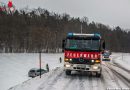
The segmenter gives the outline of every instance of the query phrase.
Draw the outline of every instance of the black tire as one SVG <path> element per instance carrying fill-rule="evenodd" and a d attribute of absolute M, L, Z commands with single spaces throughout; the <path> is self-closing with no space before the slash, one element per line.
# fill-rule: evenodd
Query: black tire
<path fill-rule="evenodd" d="M 65 71 L 66 75 L 71 75 L 71 70 L 67 70 Z"/>
<path fill-rule="evenodd" d="M 97 71 L 96 76 L 97 77 L 101 77 L 101 71 L 99 74 Z"/>

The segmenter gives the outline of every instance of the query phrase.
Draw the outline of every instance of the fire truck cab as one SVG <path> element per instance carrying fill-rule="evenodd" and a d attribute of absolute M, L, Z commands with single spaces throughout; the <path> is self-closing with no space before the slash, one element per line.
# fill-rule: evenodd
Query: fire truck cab
<path fill-rule="evenodd" d="M 105 44 L 104 40 L 101 39 L 101 35 L 99 34 L 88 34 L 72 33 L 68 33 L 67 37 L 63 40 L 62 46 L 64 54 L 64 67 L 66 74 L 67 75 L 71 75 L 71 71 L 83 71 L 92 73 L 96 73 L 96 76 L 99 77 L 101 76 L 102 67 L 101 66 L 102 56 L 102 52 L 105 48 Z"/>

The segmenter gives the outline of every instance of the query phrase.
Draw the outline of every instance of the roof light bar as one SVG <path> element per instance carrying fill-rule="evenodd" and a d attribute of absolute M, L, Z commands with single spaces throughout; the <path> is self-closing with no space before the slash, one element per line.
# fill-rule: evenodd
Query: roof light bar
<path fill-rule="evenodd" d="M 87 34 L 75 33 L 68 33 L 68 36 L 71 37 L 75 36 L 84 37 L 100 37 L 101 39 L 101 35 L 97 33 L 93 34 Z"/>
<path fill-rule="evenodd" d="M 77 36 L 86 36 L 91 37 L 95 35 L 93 34 L 85 34 L 75 33 L 72 35 Z"/>

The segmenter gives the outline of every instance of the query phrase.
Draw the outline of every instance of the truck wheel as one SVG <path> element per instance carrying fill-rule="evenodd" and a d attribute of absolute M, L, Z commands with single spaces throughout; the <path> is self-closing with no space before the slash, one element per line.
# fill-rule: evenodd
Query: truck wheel
<path fill-rule="evenodd" d="M 71 70 L 66 70 L 65 73 L 66 71 L 66 75 L 71 75 Z"/>
<path fill-rule="evenodd" d="M 100 73 L 96 72 L 96 77 L 101 77 L 101 71 Z"/>

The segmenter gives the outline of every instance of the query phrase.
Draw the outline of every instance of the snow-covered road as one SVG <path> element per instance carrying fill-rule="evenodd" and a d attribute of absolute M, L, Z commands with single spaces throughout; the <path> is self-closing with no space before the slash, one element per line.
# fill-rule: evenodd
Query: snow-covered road
<path fill-rule="evenodd" d="M 96 78 L 98 77 L 91 76 L 86 73 L 83 73 L 73 72 L 71 76 L 66 76 L 64 72 L 63 68 L 58 68 L 47 74 L 43 75 L 41 79 L 39 79 L 39 77 L 34 78 L 36 79 L 30 80 L 28 81 L 9 90 L 98 90 L 115 89 L 121 90 L 122 89 L 129 90 L 130 88 L 130 81 L 120 74 L 113 70 L 111 66 L 110 67 L 108 63 L 104 65 L 103 66 L 103 70 L 102 77 L 100 78 Z"/>
<path fill-rule="evenodd" d="M 124 60 L 123 62 L 121 59 L 121 55 L 119 54 L 115 54 L 115 52 L 112 56 L 112 61 L 110 62 L 103 62 L 102 65 L 102 76 L 99 78 L 92 76 L 87 73 L 72 72 L 72 75 L 70 76 L 66 76 L 63 67 L 63 62 L 62 64 L 58 63 L 58 59 L 61 55 L 63 58 L 63 54 L 53 55 L 51 54 L 47 55 L 43 55 L 45 59 L 48 59 L 45 57 L 50 57 L 48 60 L 43 63 L 47 62 L 50 65 L 53 65 L 53 67 L 51 66 L 51 70 L 52 69 L 50 72 L 43 75 L 42 75 L 41 79 L 38 77 L 30 79 L 32 78 L 30 78 L 22 83 L 15 86 L 13 86 L 8 90 L 116 90 L 130 90 L 130 80 L 129 63 L 128 58 L 130 58 L 130 55 L 126 55 L 124 56 Z M 127 62 L 128 63 L 124 63 L 122 64 L 126 66 L 123 66 L 116 63 L 124 62 Z M 2 89 L 0 89 L 0 90 L 4 90 Z M 17 80 L 16 78 L 15 80 Z M 52 62 L 49 62 L 50 61 Z"/>

